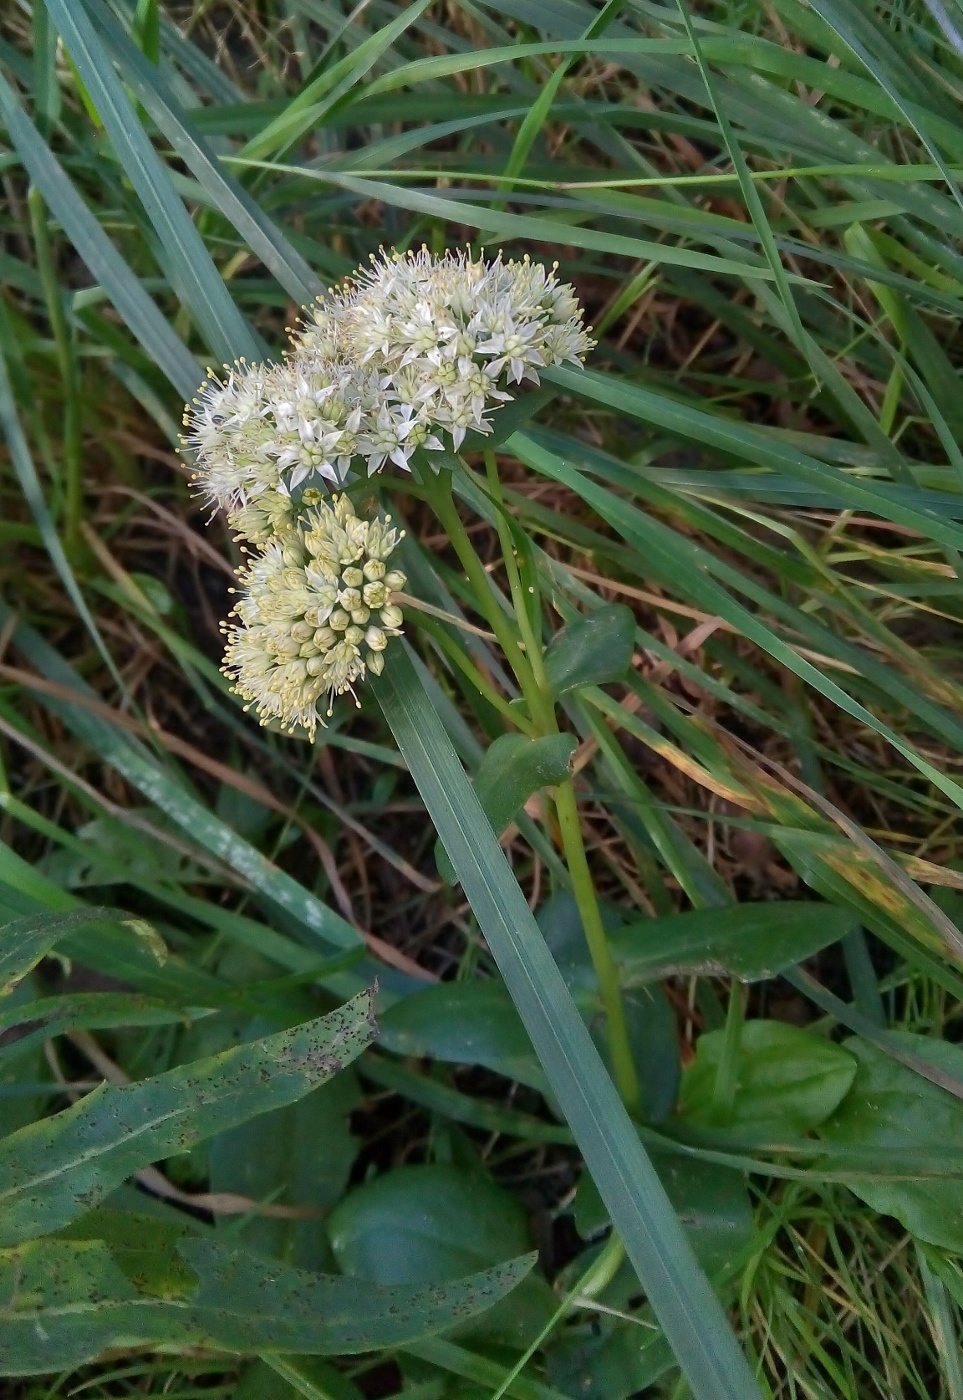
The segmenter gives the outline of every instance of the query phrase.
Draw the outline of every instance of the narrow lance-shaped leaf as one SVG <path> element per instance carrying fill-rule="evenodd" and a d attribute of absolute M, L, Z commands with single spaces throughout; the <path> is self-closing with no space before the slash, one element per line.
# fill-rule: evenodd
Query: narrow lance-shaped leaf
<path fill-rule="evenodd" d="M 654 571 L 663 570 L 684 595 L 711 613 L 737 622 L 743 635 L 760 645 L 774 658 L 854 717 L 881 735 L 919 771 L 958 806 L 963 807 L 963 787 L 939 769 L 867 709 L 777 635 L 705 573 L 695 570 L 679 576 L 677 557 L 669 562 L 659 527 L 642 512 L 621 502 L 593 480 L 519 432 L 509 444 L 522 461 L 573 489 L 650 560 Z M 618 400 L 620 385 L 612 384 L 614 396 Z M 567 372 L 551 371 L 556 377 Z M 699 416 L 711 422 L 708 414 Z"/>
<path fill-rule="evenodd" d="M 556 785 L 568 776 L 577 741 L 572 734 L 554 734 L 532 739 L 518 733 L 506 733 L 496 738 L 486 751 L 474 779 L 475 792 L 496 835 L 502 834 L 532 795 L 544 788 Z M 442 845 L 439 841 L 436 845 L 436 863 L 442 878 L 451 884 L 455 882 L 455 874 Z"/>
<path fill-rule="evenodd" d="M 60 539 L 46 501 L 15 403 L 3 350 L 0 346 L 0 423 L 16 475 L 51 560 L 65 590 L 76 608 L 96 647 L 121 692 L 125 692 L 125 686 L 84 597 Z M 11 333 L 4 307 L 0 309 L 0 334 L 6 336 Z"/>
<path fill-rule="evenodd" d="M 716 273 L 767 280 L 772 274 L 752 261 L 742 262 L 678 246 L 585 228 L 564 220 L 552 221 L 538 217 L 504 213 L 443 194 L 428 193 L 381 181 L 344 174 L 328 168 L 322 171 L 311 168 L 249 160 L 239 156 L 232 158 L 237 164 L 268 168 L 344 189 L 364 200 L 370 199 L 395 207 L 479 229 L 502 237 L 564 242 L 571 246 L 651 261 L 656 264 L 699 268 Z"/>
<path fill-rule="evenodd" d="M 188 1238 L 176 1246 L 182 1259 L 166 1266 L 164 1295 L 139 1291 L 114 1259 L 104 1241 L 41 1239 L 0 1253 L 0 1374 L 22 1376 L 77 1367 L 111 1347 L 172 1344 L 239 1353 L 354 1353 L 402 1344 L 444 1329 L 483 1311 L 508 1293 L 531 1270 L 532 1255 L 460 1280 L 423 1287 L 386 1287 L 346 1277 L 313 1274 L 202 1238 Z M 185 1287 L 184 1263 L 196 1278 Z M 138 1273 L 148 1261 L 142 1253 L 136 1261 Z"/>
<path fill-rule="evenodd" d="M 132 937 L 146 937 L 149 946 L 161 962 L 167 954 L 163 942 L 142 920 L 131 919 L 120 911 L 104 907 L 83 907 L 67 912 L 51 912 L 20 918 L 0 926 L 0 996 L 5 995 L 61 940 L 80 928 L 98 921 L 120 922 L 130 929 Z"/>
<path fill-rule="evenodd" d="M 36 184 L 81 258 L 103 288 L 132 333 L 185 400 L 192 395 L 203 377 L 203 370 L 158 309 L 77 192 L 37 130 L 21 108 L 12 89 L 0 73 L 0 111 L 6 130 L 32 181 Z"/>
<path fill-rule="evenodd" d="M 963 548 L 963 527 L 946 521 L 937 511 L 901 505 L 895 487 L 848 474 L 752 426 L 670 399 L 653 391 L 592 371 L 562 367 L 545 369 L 543 377 L 554 384 L 681 436 L 710 444 L 745 461 L 764 464 L 791 477 L 831 491 L 839 504 L 857 507 L 902 524 L 955 549 Z M 527 446 L 528 441 L 521 433 L 511 440 L 509 448 Z"/>
<path fill-rule="evenodd" d="M 25 656 L 43 675 L 78 693 L 79 704 L 40 693 L 42 702 L 60 716 L 68 726 L 200 844 L 230 864 L 244 879 L 292 915 L 309 934 L 339 948 L 362 948 L 361 936 L 346 920 L 322 903 L 315 895 L 275 865 L 204 806 L 155 762 L 147 749 L 82 704 L 83 698 L 92 694 L 65 660 L 30 629 L 21 625 L 15 632 L 16 641 Z M 351 995 L 358 991 L 361 969 L 335 973 L 326 982 L 337 995 Z M 11 615 L 0 600 L 0 621 Z M 384 969 L 385 985 L 392 981 L 392 969 Z"/>
<path fill-rule="evenodd" d="M 852 912 L 824 903 L 780 900 L 695 910 L 664 918 L 642 920 L 617 930 L 612 937 L 613 952 L 619 962 L 623 985 L 643 984 L 672 975 L 695 972 L 713 976 L 728 971 L 746 983 L 770 978 L 810 957 L 859 926 Z"/>
<path fill-rule="evenodd" d="M 608 604 L 595 609 L 591 613 L 568 624 L 553 638 L 545 657 L 546 678 L 553 694 L 557 697 L 583 686 L 604 684 L 622 679 L 631 663 L 635 632 L 635 621 L 631 609 L 622 604 Z"/>
<path fill-rule="evenodd" d="M 323 1018 L 131 1085 L 101 1087 L 67 1110 L 30 1125 L 0 1141 L 0 1243 L 11 1244 L 58 1229 L 83 1214 L 137 1170 L 266 1111 L 297 1100 L 355 1058 L 373 1039 L 372 994 L 369 990 Z"/>
<path fill-rule="evenodd" d="M 248 245 L 296 302 L 305 303 L 321 291 L 321 283 L 307 263 L 243 187 L 225 172 L 217 157 L 181 109 L 157 67 L 142 55 L 100 0 L 84 0 L 96 26 L 104 35 L 133 91 L 174 148 Z"/>

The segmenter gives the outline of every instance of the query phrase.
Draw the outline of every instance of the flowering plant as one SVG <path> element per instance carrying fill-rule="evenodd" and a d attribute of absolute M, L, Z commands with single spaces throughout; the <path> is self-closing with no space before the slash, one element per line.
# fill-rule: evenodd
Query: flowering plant
<path fill-rule="evenodd" d="M 260 720 L 313 733 L 336 697 L 383 668 L 387 640 L 400 634 L 402 612 L 395 598 L 406 577 L 387 563 L 403 534 L 384 521 L 361 519 L 345 491 L 324 501 L 324 485 L 344 486 L 393 465 L 408 471 L 416 449 L 438 452 L 446 435 L 457 452 L 470 429 L 487 436 L 493 412 L 512 398 L 507 385 L 538 380 L 539 367 L 581 360 L 591 345 L 573 289 L 539 264 L 498 258 L 489 262 L 460 251 L 437 258 L 425 251 L 384 255 L 313 306 L 282 362 L 264 365 L 239 361 L 219 375 L 212 371 L 185 415 L 185 445 L 193 457 L 197 482 L 253 556 L 239 575 L 243 591 L 229 624 L 224 669 Z"/>
<path fill-rule="evenodd" d="M 281 363 L 226 365 L 223 377 L 212 371 L 185 415 L 185 445 L 193 455 L 197 482 L 215 507 L 222 509 L 249 559 L 238 575 L 242 593 L 228 621 L 224 671 L 260 721 L 313 735 L 331 713 L 334 698 L 381 674 L 389 640 L 402 634 L 399 594 L 407 578 L 389 562 L 403 535 L 389 517 L 360 516 L 348 492 L 390 463 L 410 473 L 417 449 L 424 449 L 426 464 L 450 441 L 456 454 L 469 430 L 488 436 L 493 413 L 513 397 L 508 386 L 538 379 L 538 369 L 568 361 L 580 364 L 591 344 L 573 289 L 529 259 L 483 261 L 460 251 L 437 258 L 424 251 L 384 255 L 313 306 Z M 477 672 L 477 687 L 530 738 L 560 737 L 551 687 L 547 684 L 536 587 L 523 588 L 493 451 L 485 451 L 487 476 L 514 613 L 514 624 L 496 595 L 453 502 L 450 471 L 424 470 L 421 483 L 462 565 L 479 611 L 489 623 L 519 684 L 525 706 L 512 710 Z M 556 813 L 606 1012 L 611 1057 L 625 1102 L 638 1104 L 639 1090 L 632 1062 L 618 981 L 586 863 L 571 779 L 555 785 Z"/>

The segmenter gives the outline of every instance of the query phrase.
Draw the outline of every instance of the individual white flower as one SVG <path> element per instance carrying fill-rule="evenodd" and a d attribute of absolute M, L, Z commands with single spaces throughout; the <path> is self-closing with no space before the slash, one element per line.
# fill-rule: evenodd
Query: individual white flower
<path fill-rule="evenodd" d="M 388 639 L 401 635 L 403 614 L 392 598 L 406 584 L 403 573 L 385 567 L 402 536 L 389 519 L 360 519 L 348 497 L 343 494 L 311 509 L 304 523 L 293 526 L 284 541 L 274 538 L 240 573 L 242 592 L 230 623 L 223 667 L 234 687 L 263 724 L 276 721 L 286 730 L 303 728 L 312 738 L 319 723 L 323 725 L 322 706 L 329 716 L 334 698 L 361 683 L 368 672 L 381 675 Z"/>

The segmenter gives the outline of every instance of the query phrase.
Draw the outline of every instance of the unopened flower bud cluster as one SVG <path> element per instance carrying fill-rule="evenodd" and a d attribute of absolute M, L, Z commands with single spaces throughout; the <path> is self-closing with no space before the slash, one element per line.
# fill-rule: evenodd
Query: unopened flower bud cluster
<path fill-rule="evenodd" d="M 402 611 L 391 599 L 405 585 L 405 576 L 387 563 L 401 536 L 389 521 L 359 519 L 349 498 L 342 494 L 308 512 L 306 518 L 266 545 L 240 573 L 243 594 L 234 609 L 235 623 L 229 625 L 224 670 L 262 723 L 277 721 L 286 729 L 303 728 L 313 737 L 326 699 L 328 716 L 334 696 L 353 689 L 368 673 L 381 674 L 388 640 L 401 634 Z"/>
<path fill-rule="evenodd" d="M 320 701 L 351 690 L 369 672 L 380 675 L 389 638 L 399 635 L 403 616 L 393 597 L 406 580 L 386 562 L 401 536 L 386 522 L 360 519 L 345 493 L 323 500 L 321 481 L 341 486 L 351 470 L 371 476 L 389 462 L 407 470 L 415 450 L 442 451 L 446 435 L 457 451 L 469 430 L 488 435 L 493 411 L 512 398 L 506 386 L 537 378 L 541 366 L 581 361 L 591 345 L 574 291 L 539 264 L 497 258 L 489 263 L 460 252 L 437 258 L 425 251 L 382 255 L 347 284 L 316 302 L 282 363 L 225 365 L 222 375 L 211 372 L 185 416 L 185 445 L 192 455 L 196 478 L 212 504 L 226 511 L 233 532 L 255 552 L 240 575 L 243 593 L 228 629 L 225 670 L 260 720 L 313 731 L 323 721 Z"/>

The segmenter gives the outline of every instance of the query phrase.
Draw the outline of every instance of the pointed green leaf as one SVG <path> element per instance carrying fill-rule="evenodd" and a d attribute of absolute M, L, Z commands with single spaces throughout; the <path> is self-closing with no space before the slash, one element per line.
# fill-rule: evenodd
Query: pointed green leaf
<path fill-rule="evenodd" d="M 124 913 L 110 908 L 82 907 L 69 912 L 40 914 L 17 919 L 0 926 L 0 996 L 5 995 L 61 940 L 83 927 L 97 921 L 106 920 L 126 924 L 134 937 L 145 928 L 142 921 L 129 919 Z M 156 934 L 148 931 L 151 949 L 163 960 L 166 950 Z"/>
<path fill-rule="evenodd" d="M 768 901 L 695 910 L 665 918 L 643 920 L 617 929 L 612 936 L 613 951 L 619 963 L 623 985 L 630 986 L 685 973 L 713 975 L 729 972 L 746 983 L 772 978 L 840 939 L 859 924 L 854 914 L 836 906 L 809 901 Z"/>
<path fill-rule="evenodd" d="M 151 1249 L 123 1253 L 124 1262 L 147 1283 L 164 1284 L 161 1295 L 140 1289 L 128 1277 L 103 1241 L 41 1239 L 0 1253 L 0 1375 L 17 1376 L 72 1369 L 109 1349 L 156 1345 L 193 1346 L 247 1355 L 254 1353 L 352 1353 L 399 1345 L 436 1332 L 486 1309 L 506 1295 L 531 1270 L 533 1255 L 451 1283 L 414 1287 L 381 1287 L 367 1281 L 311 1273 L 223 1246 L 207 1238 L 183 1238 L 177 1247 L 184 1264 L 179 1267 L 150 1259 Z M 187 1286 L 184 1263 L 191 1274 L 194 1287 Z"/>
<path fill-rule="evenodd" d="M 475 791 L 496 835 L 501 835 L 533 794 L 546 787 L 555 786 L 569 776 L 572 757 L 578 742 L 572 734 L 553 734 L 534 739 L 515 733 L 506 733 L 496 738 L 483 755 L 474 779 Z M 455 883 L 455 873 L 439 842 L 436 846 L 436 864 L 443 879 L 450 884 Z"/>
<path fill-rule="evenodd" d="M 0 1141 L 0 1241 L 9 1244 L 60 1228 L 92 1207 L 139 1168 L 162 1159 L 270 1109 L 294 1102 L 355 1058 L 373 1038 L 372 994 L 367 991 L 323 1018 L 138 1083 L 99 1088 L 67 1110 L 37 1122 Z"/>
<path fill-rule="evenodd" d="M 69 1030 L 94 1030 L 124 1027 L 156 1026 L 184 1024 L 185 1012 L 176 1005 L 136 993 L 93 992 L 38 998 L 22 1004 L 0 1005 L 0 1035 L 16 1028 L 18 1036 L 5 1038 L 5 1043 L 0 1044 L 0 1064 L 14 1058 L 32 1043 L 40 1044 Z M 0 931 L 0 940 L 6 936 L 8 925 Z M 192 1015 L 204 1014 L 192 1007 Z"/>
<path fill-rule="evenodd" d="M 588 615 L 567 625 L 553 638 L 545 657 L 546 676 L 553 695 L 557 697 L 585 685 L 601 685 L 623 679 L 630 666 L 634 642 L 635 622 L 631 609 L 621 604 L 610 604 L 597 608 Z"/>
<path fill-rule="evenodd" d="M 476 794 L 497 836 L 501 834 L 532 795 L 543 788 L 555 786 L 570 776 L 572 757 L 577 747 L 577 739 L 572 734 L 554 734 L 531 740 L 522 735 L 508 733 L 500 736 L 486 750 L 475 776 L 474 785 Z"/>

